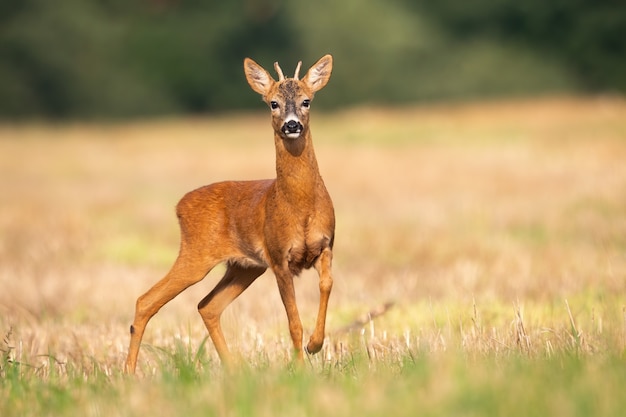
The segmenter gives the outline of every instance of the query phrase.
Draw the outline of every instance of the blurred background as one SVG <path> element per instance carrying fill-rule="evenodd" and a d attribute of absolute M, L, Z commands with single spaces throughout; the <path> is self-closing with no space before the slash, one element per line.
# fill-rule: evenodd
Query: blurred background
<path fill-rule="evenodd" d="M 243 72 L 243 57 L 251 57 L 269 70 L 276 59 L 290 76 L 301 59 L 304 71 L 327 52 L 335 56 L 334 76 L 315 101 L 315 148 L 337 215 L 335 279 L 328 321 L 329 346 L 362 346 L 343 328 L 392 301 L 396 306 L 361 333 L 392 355 L 410 345 L 427 354 L 457 347 L 482 354 L 527 354 L 517 330 L 519 305 L 526 306 L 524 319 L 537 356 L 550 357 L 561 349 L 579 355 L 582 337 L 573 334 L 563 300 L 569 301 L 592 354 L 625 347 L 626 261 L 626 1 L 622 0 L 290 0 L 0 0 L 0 335 L 13 335 L 16 362 L 50 367 L 54 357 L 62 364 L 75 362 L 90 376 L 97 367 L 112 375 L 123 367 L 135 300 L 170 268 L 179 248 L 179 229 L 173 208 L 184 192 L 215 181 L 273 178 L 275 157 L 267 110 L 247 84 Z M 291 354 L 286 319 L 274 279 L 260 279 L 225 313 L 223 323 L 229 345 L 247 357 L 279 364 Z M 216 268 L 207 279 L 182 294 L 152 320 L 144 343 L 175 353 L 177 340 L 203 347 L 207 332 L 194 307 L 215 284 L 223 269 Z M 313 329 L 319 298 L 315 272 L 295 284 L 305 331 Z M 148 376 L 159 358 L 143 350 L 141 367 Z M 214 365 L 218 354 L 210 347 Z"/>
<path fill-rule="evenodd" d="M 326 52 L 334 55 L 336 62 L 332 85 L 318 102 L 324 108 L 368 104 L 390 105 L 417 102 L 568 93 L 624 93 L 626 89 L 626 3 L 621 0 L 477 0 L 462 2 L 455 0 L 366 0 L 320 1 L 248 0 L 219 1 L 203 0 L 19 0 L 0 0 L 0 119 L 113 119 L 179 114 L 203 114 L 258 107 L 258 96 L 250 92 L 242 72 L 243 57 L 250 56 L 268 68 L 277 59 L 289 75 L 299 60 L 303 60 L 305 69 Z"/>

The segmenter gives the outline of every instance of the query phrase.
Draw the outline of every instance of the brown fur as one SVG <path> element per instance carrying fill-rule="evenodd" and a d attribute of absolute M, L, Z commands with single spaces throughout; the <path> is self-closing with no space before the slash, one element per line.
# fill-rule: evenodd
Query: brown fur
<path fill-rule="evenodd" d="M 280 76 L 278 83 L 261 67 L 248 57 L 244 62 L 244 70 L 249 84 L 272 109 L 272 123 L 276 153 L 276 180 L 219 182 L 199 188 L 186 194 L 177 205 L 181 234 L 180 252 L 169 273 L 138 299 L 125 368 L 130 374 L 135 371 L 140 344 L 147 323 L 160 308 L 190 286 L 203 279 L 215 265 L 226 262 L 226 273 L 216 286 L 197 306 L 222 362 L 232 362 L 220 325 L 222 311 L 269 267 L 275 273 L 281 298 L 285 307 L 297 361 L 302 359 L 302 327 L 296 303 L 293 280 L 303 269 L 315 267 L 319 274 L 320 302 L 316 325 L 306 348 L 309 353 L 317 353 L 323 345 L 327 305 L 332 286 L 331 269 L 335 222 L 332 202 L 319 173 L 312 142 L 306 100 L 312 100 L 315 92 L 326 86 L 332 70 L 332 57 L 326 54 L 311 68 L 301 81 L 298 77 L 283 79 L 282 70 L 275 64 Z M 300 134 L 284 131 L 287 120 L 295 115 L 302 128 Z"/>

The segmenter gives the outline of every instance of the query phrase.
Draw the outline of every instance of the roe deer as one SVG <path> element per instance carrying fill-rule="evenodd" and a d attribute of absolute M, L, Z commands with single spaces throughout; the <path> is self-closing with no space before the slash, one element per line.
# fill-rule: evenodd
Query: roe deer
<path fill-rule="evenodd" d="M 202 280 L 213 267 L 224 261 L 227 266 L 225 274 L 216 286 L 198 305 L 198 309 L 222 362 L 229 364 L 232 359 L 221 329 L 220 318 L 223 310 L 269 267 L 274 273 L 286 312 L 296 360 L 303 361 L 303 331 L 296 303 L 293 280 L 303 269 L 315 267 L 319 275 L 320 301 L 316 324 L 306 348 L 307 352 L 316 353 L 321 350 L 324 341 L 327 306 L 332 286 L 331 267 L 335 222 L 333 205 L 318 169 L 309 126 L 309 107 L 315 93 L 327 84 L 332 70 L 332 56 L 326 55 L 311 67 L 303 79 L 299 79 L 300 61 L 292 78 L 285 78 L 277 62 L 273 65 L 280 78 L 276 82 L 268 72 L 250 58 L 244 59 L 244 70 L 249 85 L 270 106 L 276 156 L 276 179 L 270 180 L 220 182 L 191 191 L 182 198 L 176 208 L 181 230 L 180 252 L 170 272 L 137 300 L 134 321 L 130 329 L 130 345 L 125 367 L 126 372 L 134 373 L 141 341 L 147 323 L 164 305 L 190 286 Z"/>

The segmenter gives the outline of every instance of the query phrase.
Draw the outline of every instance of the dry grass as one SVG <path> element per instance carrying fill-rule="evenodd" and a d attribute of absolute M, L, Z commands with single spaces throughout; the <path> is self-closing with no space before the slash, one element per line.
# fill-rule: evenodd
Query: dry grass
<path fill-rule="evenodd" d="M 549 355 L 566 349 L 590 353 L 624 350 L 626 339 L 626 119 L 626 102 L 615 98 L 582 99 L 568 98 L 403 109 L 360 109 L 333 115 L 313 115 L 314 139 L 321 169 L 335 203 L 338 221 L 335 254 L 335 285 L 329 313 L 329 338 L 322 355 L 312 359 L 314 365 L 330 361 L 343 362 L 358 349 L 372 361 L 451 350 L 490 355 L 510 354 Z M 187 190 L 219 180 L 273 177 L 273 149 L 268 117 L 263 114 L 130 123 L 120 125 L 0 126 L 0 333 L 11 331 L 9 356 L 45 370 L 71 364 L 87 371 L 95 367 L 109 373 L 118 373 L 123 362 L 135 299 L 166 272 L 177 253 L 178 229 L 172 207 Z M 283 363 L 290 354 L 285 316 L 271 274 L 264 275 L 225 312 L 224 326 L 229 343 L 252 363 Z M 144 343 L 174 349 L 177 339 L 197 350 L 206 334 L 194 306 L 215 285 L 219 270 L 169 304 L 150 322 Z M 297 291 L 305 328 L 312 328 L 317 302 L 316 276 L 308 273 L 298 280 Z M 395 306 L 372 322 L 342 332 L 363 315 L 391 301 Z M 144 348 L 140 355 L 140 369 L 147 374 L 158 368 L 159 354 Z M 208 342 L 208 355 L 214 365 L 216 356 Z"/>

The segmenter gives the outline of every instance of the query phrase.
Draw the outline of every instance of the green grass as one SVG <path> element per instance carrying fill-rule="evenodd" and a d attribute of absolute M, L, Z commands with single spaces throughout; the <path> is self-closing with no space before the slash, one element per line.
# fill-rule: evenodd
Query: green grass
<path fill-rule="evenodd" d="M 626 106 L 622 98 L 537 100 L 399 109 L 363 109 L 313 116 L 314 137 L 320 168 L 335 203 L 337 222 L 333 287 L 324 349 L 295 367 L 284 313 L 272 274 L 261 276 L 222 316 L 227 343 L 245 364 L 234 370 L 224 370 L 195 308 L 224 271 L 222 267 L 166 305 L 149 324 L 139 358 L 137 377 L 122 375 L 135 299 L 169 269 L 179 247 L 174 205 L 186 191 L 216 180 L 266 178 L 274 174 L 274 159 L 268 115 L 231 115 L 191 120 L 170 120 L 114 125 L 0 126 L 0 264 L 0 395 L 0 416 L 136 416 L 155 415 L 278 416 L 282 415 L 601 416 L 622 415 L 626 405 L 622 392 L 626 377 L 626 266 L 624 209 L 626 202 Z M 306 338 L 313 327 L 319 297 L 315 273 L 304 273 L 295 283 Z"/>
<path fill-rule="evenodd" d="M 0 411 L 4 416 L 77 415 L 138 416 L 142 415 L 231 416 L 355 415 L 434 416 L 543 416 L 548 415 L 571 416 L 621 416 L 626 405 L 622 391 L 626 378 L 623 355 L 607 354 L 585 357 L 570 353 L 548 358 L 531 358 L 521 355 L 498 358 L 489 355 L 470 357 L 458 351 L 432 355 L 403 355 L 372 364 L 364 352 L 356 350 L 343 362 L 325 366 L 296 369 L 268 364 L 227 373 L 213 366 L 197 369 L 198 355 L 188 356 L 188 352 L 162 352 L 162 362 L 158 372 L 150 378 L 139 379 L 95 372 L 87 376 L 70 367 L 65 375 L 50 375 L 45 378 L 24 374 L 12 365 L 3 377 Z"/>

